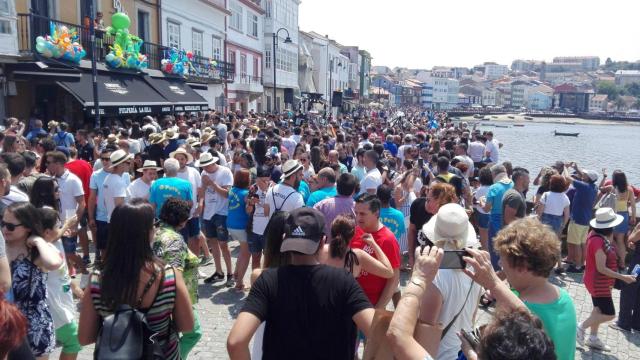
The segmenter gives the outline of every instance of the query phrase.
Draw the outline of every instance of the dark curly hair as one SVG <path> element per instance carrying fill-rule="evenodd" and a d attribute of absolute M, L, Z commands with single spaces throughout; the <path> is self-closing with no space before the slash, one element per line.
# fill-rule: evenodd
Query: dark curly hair
<path fill-rule="evenodd" d="M 160 216 L 159 215 L 160 220 L 169 225 L 173 227 L 177 227 L 184 222 L 189 219 L 190 211 L 191 207 L 190 207 L 188 202 L 179 198 L 175 197 L 171 197 L 166 200 L 161 209 Z"/>
<path fill-rule="evenodd" d="M 556 360 L 555 348 L 553 343 L 543 329 L 541 320 L 524 309 L 520 309 L 512 312 L 499 312 L 494 321 L 486 326 L 482 333 L 479 352 L 479 358 L 486 360 Z"/>

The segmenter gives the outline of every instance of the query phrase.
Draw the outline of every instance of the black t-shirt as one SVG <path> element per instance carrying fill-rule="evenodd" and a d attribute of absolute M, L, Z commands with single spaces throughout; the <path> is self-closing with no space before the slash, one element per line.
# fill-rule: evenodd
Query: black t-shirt
<path fill-rule="evenodd" d="M 417 231 L 420 231 L 425 223 L 429 221 L 433 215 L 426 211 L 426 198 L 420 197 L 413 201 L 410 208 L 410 223 L 415 225 Z"/>
<path fill-rule="evenodd" d="M 503 202 L 502 209 L 504 215 L 504 210 L 506 206 L 508 206 L 513 209 L 516 209 L 516 218 L 523 218 L 526 213 L 526 203 L 524 197 L 516 190 L 512 188 L 512 189 L 507 190 L 503 196 Z"/>
<path fill-rule="evenodd" d="M 299 266 L 290 265 L 283 267 L 265 270 L 252 287 L 242 311 L 252 313 L 261 320 L 266 321 L 263 342 L 263 359 L 353 359 L 355 353 L 356 327 L 352 319 L 355 314 L 372 306 L 365 294 L 352 275 L 343 269 L 321 265 Z"/>
<path fill-rule="evenodd" d="M 94 157 L 94 147 L 89 143 L 88 143 L 83 146 L 78 144 L 77 145 L 78 158 L 86 161 L 90 163 L 93 163 Z"/>
<path fill-rule="evenodd" d="M 151 160 L 156 161 L 156 163 L 159 167 L 161 163 L 162 165 L 162 160 L 165 159 L 164 154 L 164 152 L 161 144 L 152 144 L 154 145 L 150 145 L 147 149 L 148 155 L 148 159 Z"/>

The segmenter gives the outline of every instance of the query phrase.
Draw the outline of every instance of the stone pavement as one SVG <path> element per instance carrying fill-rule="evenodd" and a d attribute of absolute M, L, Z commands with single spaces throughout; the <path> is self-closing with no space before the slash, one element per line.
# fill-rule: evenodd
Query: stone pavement
<path fill-rule="evenodd" d="M 213 285 L 205 284 L 200 280 L 199 292 L 200 298 L 196 307 L 200 319 L 203 332 L 203 337 L 190 354 L 188 359 L 195 360 L 228 359 L 226 348 L 226 338 L 233 324 L 235 318 L 242 307 L 244 297 L 249 292 L 239 292 L 225 288 L 222 282 Z M 598 333 L 600 337 L 613 350 L 609 352 L 593 351 L 587 348 L 583 349 L 577 349 L 575 358 L 583 360 L 599 359 L 640 360 L 640 333 L 625 333 L 603 326 Z M 558 279 L 553 274 L 552 282 L 568 291 L 574 302 L 579 322 L 583 321 L 588 315 L 592 308 L 591 298 L 581 282 L 582 274 L 569 274 Z M 78 358 L 82 360 L 92 360 L 93 346 L 83 348 Z M 485 323 L 491 319 L 493 308 L 488 311 L 480 311 L 479 323 Z M 239 250 L 237 242 L 230 242 L 234 264 Z M 614 290 L 614 303 L 617 311 L 619 304 L 619 291 Z M 213 264 L 201 269 L 209 275 L 215 270 Z M 59 358 L 60 346 L 50 358 L 55 359 Z M 400 284 L 405 285 L 407 281 L 407 276 L 404 272 Z M 249 270 L 244 284 L 248 284 Z"/>

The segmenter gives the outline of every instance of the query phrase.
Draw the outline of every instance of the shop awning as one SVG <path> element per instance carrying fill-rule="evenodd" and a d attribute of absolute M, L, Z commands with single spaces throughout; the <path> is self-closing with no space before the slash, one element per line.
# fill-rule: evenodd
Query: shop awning
<path fill-rule="evenodd" d="M 139 75 L 115 72 L 99 72 L 97 76 L 99 105 L 101 115 L 119 116 L 170 113 L 173 109 L 172 104 L 153 88 Z M 60 81 L 57 83 L 77 99 L 91 115 L 95 115 L 93 93 L 92 74 L 84 72 L 78 82 Z"/>
<path fill-rule="evenodd" d="M 75 68 L 62 63 L 47 63 L 40 61 L 36 61 L 34 62 L 22 62 L 6 64 L 6 68 L 11 80 L 24 81 L 79 81 L 82 76 L 82 72 Z"/>
<path fill-rule="evenodd" d="M 184 80 L 176 78 L 146 76 L 145 79 L 151 86 L 174 106 L 174 112 L 183 112 L 208 111 L 209 107 L 207 101 L 199 94 L 190 87 Z"/>

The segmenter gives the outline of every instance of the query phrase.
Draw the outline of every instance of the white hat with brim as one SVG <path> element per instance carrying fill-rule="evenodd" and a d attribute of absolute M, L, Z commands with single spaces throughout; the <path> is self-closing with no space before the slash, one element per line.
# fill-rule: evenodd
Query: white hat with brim
<path fill-rule="evenodd" d="M 163 134 L 164 133 L 154 133 L 149 136 L 149 140 L 150 144 L 154 145 L 159 144 L 165 141 L 166 139 Z"/>
<path fill-rule="evenodd" d="M 126 152 L 125 151 L 120 149 L 113 152 L 110 157 L 110 162 L 111 164 L 109 168 L 113 168 L 133 158 L 133 155 Z"/>
<path fill-rule="evenodd" d="M 612 228 L 622 223 L 624 219 L 623 216 L 619 215 L 611 208 L 605 207 L 596 210 L 595 218 L 590 221 L 590 227 L 598 229 L 603 229 Z"/>
<path fill-rule="evenodd" d="M 219 158 L 212 155 L 212 154 L 208 152 L 203 152 L 200 156 L 198 161 L 196 161 L 195 166 L 198 167 L 204 167 L 218 162 Z"/>
<path fill-rule="evenodd" d="M 171 152 L 169 156 L 174 159 L 176 155 L 183 155 L 187 157 L 187 163 L 190 163 L 194 161 L 194 159 L 192 155 L 183 148 L 178 148 L 178 149 L 172 152 Z"/>
<path fill-rule="evenodd" d="M 179 134 L 173 130 L 171 129 L 166 129 L 164 133 L 165 138 L 170 139 L 177 139 L 179 136 Z"/>
<path fill-rule="evenodd" d="M 162 170 L 162 168 L 157 166 L 157 165 L 156 161 L 152 160 L 145 160 L 142 167 L 137 169 L 137 172 L 142 172 L 145 170 L 152 169 L 158 171 Z"/>
<path fill-rule="evenodd" d="M 282 181 L 299 171 L 303 169 L 303 165 L 301 164 L 296 160 L 287 160 L 282 167 L 282 175 L 280 179 Z"/>
<path fill-rule="evenodd" d="M 478 242 L 475 231 L 469 220 L 467 213 L 460 205 L 453 203 L 442 205 L 437 213 L 423 226 L 422 231 L 432 243 L 442 240 L 446 240 L 450 241 L 457 240 L 463 248 L 470 247 L 478 247 Z"/>

